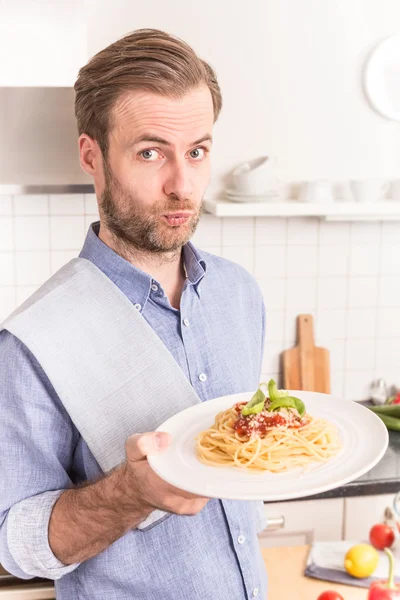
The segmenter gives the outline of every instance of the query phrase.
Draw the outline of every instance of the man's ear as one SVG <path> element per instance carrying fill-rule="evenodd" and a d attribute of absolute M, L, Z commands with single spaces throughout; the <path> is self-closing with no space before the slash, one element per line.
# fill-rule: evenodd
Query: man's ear
<path fill-rule="evenodd" d="M 79 138 L 78 142 L 79 146 L 80 165 L 84 172 L 85 172 L 89 175 L 94 176 L 98 173 L 99 157 L 101 160 L 101 151 L 97 142 L 87 134 L 82 134 Z"/>

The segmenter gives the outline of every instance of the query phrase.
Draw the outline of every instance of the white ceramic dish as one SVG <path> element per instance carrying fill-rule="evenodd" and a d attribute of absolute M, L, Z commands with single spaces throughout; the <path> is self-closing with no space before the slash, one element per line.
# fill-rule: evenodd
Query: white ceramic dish
<path fill-rule="evenodd" d="M 274 190 L 257 195 L 245 194 L 229 189 L 225 191 L 225 196 L 230 200 L 234 202 L 276 202 L 281 200 L 281 197 L 278 191 Z"/>
<path fill-rule="evenodd" d="M 198 460 L 195 450 L 195 436 L 212 425 L 216 414 L 237 402 L 250 400 L 254 392 L 243 393 L 214 399 L 184 410 L 166 421 L 158 430 L 170 432 L 173 440 L 171 445 L 165 452 L 148 458 L 151 467 L 162 479 L 179 488 L 198 495 L 223 499 L 272 501 L 293 499 L 313 495 L 339 487 L 359 477 L 376 465 L 385 453 L 388 443 L 388 432 L 382 421 L 371 411 L 358 403 L 315 392 L 291 391 L 291 395 L 295 395 L 304 401 L 308 413 L 316 417 L 321 417 L 333 422 L 338 427 L 343 445 L 341 452 L 329 462 L 307 471 L 293 470 L 282 474 L 250 472 L 236 467 L 222 468 L 205 465 Z"/>
<path fill-rule="evenodd" d="M 387 118 L 400 121 L 400 35 L 393 35 L 379 43 L 368 58 L 364 72 L 364 87 L 366 94 L 375 110 Z"/>

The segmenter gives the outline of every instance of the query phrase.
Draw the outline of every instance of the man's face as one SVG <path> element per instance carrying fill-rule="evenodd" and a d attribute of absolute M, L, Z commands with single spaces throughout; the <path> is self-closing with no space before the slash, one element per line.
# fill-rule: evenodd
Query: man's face
<path fill-rule="evenodd" d="M 213 111 L 212 97 L 208 88 L 204 86 L 193 90 L 181 99 L 165 97 L 145 91 L 127 92 L 117 103 L 113 113 L 113 120 L 109 137 L 109 149 L 107 161 L 103 161 L 104 177 L 100 183 L 101 192 L 100 213 L 107 228 L 123 243 L 143 252 L 160 253 L 176 251 L 190 239 L 196 229 L 201 213 L 203 196 L 210 179 L 210 158 Z"/>

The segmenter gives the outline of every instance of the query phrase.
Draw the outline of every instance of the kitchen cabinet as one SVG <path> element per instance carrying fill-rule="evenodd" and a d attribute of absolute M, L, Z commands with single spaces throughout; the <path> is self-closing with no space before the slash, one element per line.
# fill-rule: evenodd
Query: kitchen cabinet
<path fill-rule="evenodd" d="M 12 0 L 3 0 L 0 4 L 0 86 L 15 87 L 45 87 L 49 86 L 60 87 L 73 86 L 79 69 L 88 59 L 84 0 L 59 0 L 53 3 L 46 0 L 24 0 L 16 2 Z"/>
<path fill-rule="evenodd" d="M 332 499 L 306 500 L 291 502 L 272 503 L 264 505 L 268 523 L 266 530 L 259 535 L 260 545 L 265 548 L 283 546 L 301 546 L 310 544 L 314 541 L 341 540 L 343 533 L 343 513 L 344 501 L 341 497 Z"/>
<path fill-rule="evenodd" d="M 265 548 L 274 547 L 309 545 L 314 541 L 337 541 L 341 540 L 358 541 L 368 541 L 370 528 L 375 524 L 384 521 L 386 507 L 393 507 L 394 493 L 389 494 L 310 500 L 264 504 L 268 524 L 266 529 L 259 535 L 260 545 Z"/>
<path fill-rule="evenodd" d="M 370 529 L 373 525 L 384 521 L 384 515 L 386 507 L 393 508 L 393 502 L 394 494 L 386 494 L 382 495 L 359 497 L 344 498 L 344 526 L 343 531 L 345 540 L 364 541 L 368 540 L 369 533 Z"/>

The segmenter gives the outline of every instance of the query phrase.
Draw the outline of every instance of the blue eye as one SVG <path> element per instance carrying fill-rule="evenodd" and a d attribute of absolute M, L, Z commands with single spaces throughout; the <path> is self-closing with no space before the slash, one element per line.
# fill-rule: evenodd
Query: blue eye
<path fill-rule="evenodd" d="M 190 153 L 191 158 L 195 159 L 204 158 L 206 152 L 204 148 L 195 148 L 197 149 L 193 149 Z"/>
<path fill-rule="evenodd" d="M 144 150 L 139 153 L 139 155 L 147 161 L 149 162 L 157 159 L 158 152 L 157 151 L 152 149 L 147 149 L 149 150 Z"/>

